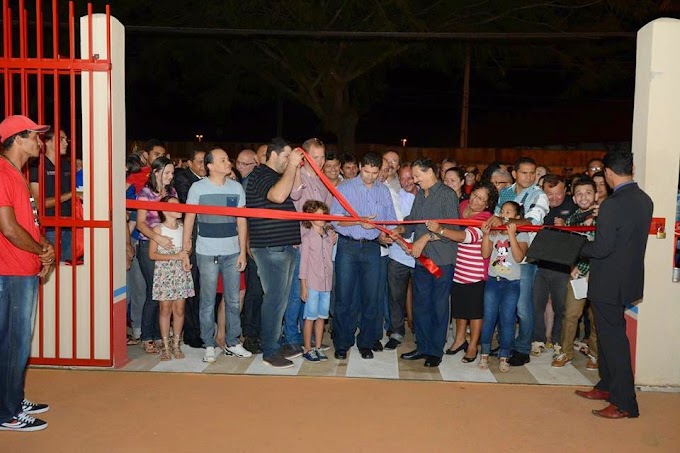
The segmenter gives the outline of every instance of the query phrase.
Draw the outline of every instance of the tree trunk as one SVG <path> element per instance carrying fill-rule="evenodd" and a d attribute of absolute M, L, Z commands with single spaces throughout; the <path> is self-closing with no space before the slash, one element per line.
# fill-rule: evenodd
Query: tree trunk
<path fill-rule="evenodd" d="M 355 138 L 358 121 L 358 114 L 351 112 L 336 117 L 326 123 L 326 129 L 337 137 L 337 147 L 339 153 L 354 153 L 356 148 Z"/>

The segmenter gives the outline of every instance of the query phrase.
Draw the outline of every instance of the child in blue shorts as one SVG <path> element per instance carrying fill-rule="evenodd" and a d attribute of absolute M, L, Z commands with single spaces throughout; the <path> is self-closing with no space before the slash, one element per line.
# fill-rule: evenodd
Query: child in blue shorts
<path fill-rule="evenodd" d="M 303 229 L 301 236 L 301 255 L 300 266 L 301 298 L 305 303 L 303 318 L 304 318 L 303 333 L 304 352 L 303 357 L 307 362 L 316 363 L 328 360 L 327 356 L 320 350 L 311 347 L 312 330 L 315 335 L 315 345 L 321 345 L 324 331 L 324 322 L 329 317 L 330 296 L 332 287 L 333 269 L 332 254 L 333 244 L 336 237 L 327 227 L 327 222 L 323 220 L 302 221 Z M 325 203 L 315 200 L 308 200 L 303 206 L 303 212 L 318 214 L 329 214 L 329 208 Z"/>

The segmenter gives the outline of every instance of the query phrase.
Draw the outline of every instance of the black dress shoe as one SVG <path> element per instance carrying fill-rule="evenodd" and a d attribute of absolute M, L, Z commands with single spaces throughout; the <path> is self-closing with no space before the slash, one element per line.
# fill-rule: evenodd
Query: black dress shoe
<path fill-rule="evenodd" d="M 441 362 L 441 357 L 439 357 L 430 355 L 426 357 L 424 364 L 425 367 L 438 367 Z"/>
<path fill-rule="evenodd" d="M 384 349 L 389 350 L 393 350 L 397 348 L 397 347 L 402 343 L 394 338 L 390 338 L 386 344 L 384 345 Z"/>
<path fill-rule="evenodd" d="M 383 346 L 381 342 L 380 341 L 376 341 L 373 345 L 371 349 L 374 351 L 378 352 L 383 351 Z"/>
<path fill-rule="evenodd" d="M 364 359 L 372 359 L 374 358 L 373 351 L 369 348 L 360 348 L 359 351 L 361 353 L 361 357 Z"/>
<path fill-rule="evenodd" d="M 528 354 L 524 354 L 517 352 L 516 352 L 509 358 L 508 363 L 511 366 L 522 366 L 530 362 L 530 358 Z"/>
<path fill-rule="evenodd" d="M 447 355 L 454 355 L 461 351 L 466 351 L 469 345 L 467 341 L 466 341 L 457 348 L 455 350 L 449 349 L 446 352 Z"/>
<path fill-rule="evenodd" d="M 427 355 L 420 352 L 417 349 L 400 355 L 401 359 L 408 360 L 416 360 L 423 359 L 427 357 Z"/>
<path fill-rule="evenodd" d="M 340 349 L 342 350 L 336 350 L 334 354 L 334 357 L 339 360 L 343 360 L 347 359 L 347 352 L 348 351 Z"/>

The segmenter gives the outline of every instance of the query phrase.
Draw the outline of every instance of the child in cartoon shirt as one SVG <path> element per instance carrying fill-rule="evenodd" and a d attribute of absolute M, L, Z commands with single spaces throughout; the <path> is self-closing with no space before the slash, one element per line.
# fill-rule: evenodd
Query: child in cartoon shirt
<path fill-rule="evenodd" d="M 490 257 L 489 277 L 485 286 L 484 301 L 484 315 L 481 339 L 481 352 L 480 369 L 488 369 L 488 359 L 491 348 L 491 341 L 495 326 L 498 320 L 500 345 L 499 356 L 500 360 L 499 371 L 504 372 L 509 371 L 508 359 L 510 355 L 510 349 L 515 330 L 516 312 L 520 289 L 520 263 L 524 259 L 528 246 L 529 239 L 527 233 L 517 233 L 517 226 L 513 223 L 507 223 L 507 230 L 492 230 L 487 226 L 481 227 L 485 237 L 482 242 L 482 255 L 485 259 Z M 509 219 L 522 219 L 521 206 L 512 200 L 502 204 L 500 215 Z"/>

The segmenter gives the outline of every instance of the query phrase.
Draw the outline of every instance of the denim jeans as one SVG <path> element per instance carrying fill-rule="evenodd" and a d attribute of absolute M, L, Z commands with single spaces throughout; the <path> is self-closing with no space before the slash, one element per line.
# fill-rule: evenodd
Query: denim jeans
<path fill-rule="evenodd" d="M 63 228 L 59 231 L 61 232 L 60 251 L 60 261 L 71 261 L 72 253 L 72 233 L 71 229 Z M 52 229 L 47 229 L 45 233 L 46 239 L 55 246 L 56 251 L 56 230 Z"/>
<path fill-rule="evenodd" d="M 490 354 L 492 336 L 497 320 L 499 329 L 499 340 L 500 346 L 499 357 L 509 357 L 512 342 L 515 330 L 515 323 L 517 315 L 517 308 L 521 285 L 520 280 L 511 281 L 490 276 L 485 286 L 484 299 L 484 314 L 481 338 L 481 354 Z"/>
<path fill-rule="evenodd" d="M 416 265 L 414 272 L 413 285 L 413 319 L 415 330 L 417 349 L 420 353 L 442 358 L 447 335 L 450 316 L 450 307 L 449 300 L 451 288 L 453 281 L 454 265 L 440 265 L 442 275 L 438 278 L 431 274 L 424 266 Z"/>
<path fill-rule="evenodd" d="M 247 257 L 247 266 L 245 270 L 246 289 L 245 294 L 243 308 L 241 315 L 241 324 L 244 337 L 260 339 L 261 313 L 261 308 L 263 297 L 263 291 L 258 272 L 258 268 L 254 259 L 249 254 Z"/>
<path fill-rule="evenodd" d="M 301 285 L 299 277 L 300 259 L 300 247 L 295 247 L 295 262 L 293 278 L 291 283 L 290 292 L 285 313 L 284 312 L 282 344 L 302 345 L 302 338 L 301 327 L 303 319 L 304 305 L 300 297 Z"/>
<path fill-rule="evenodd" d="M 261 311 L 261 334 L 263 358 L 267 359 L 276 354 L 280 350 L 279 342 L 282 331 L 282 322 L 287 303 L 289 298 L 291 283 L 294 276 L 295 258 L 295 250 L 292 245 L 271 247 L 252 248 L 252 252 L 258 267 L 258 272 L 264 293 Z"/>
<path fill-rule="evenodd" d="M 387 276 L 390 310 L 389 312 L 391 321 L 388 329 L 392 332 L 391 337 L 399 341 L 403 341 L 405 333 L 405 317 L 407 290 L 409 279 L 413 280 L 414 268 L 404 265 L 394 260 L 390 259 L 388 266 L 388 271 Z"/>
<path fill-rule="evenodd" d="M 546 342 L 545 311 L 549 297 L 552 302 L 554 314 L 554 322 L 551 334 L 552 343 L 560 343 L 561 339 L 562 325 L 565 309 L 567 290 L 567 286 L 569 286 L 570 275 L 567 273 L 545 268 L 539 268 L 535 277 L 533 291 L 534 313 L 533 341 Z"/>
<path fill-rule="evenodd" d="M 145 298 L 142 310 L 141 327 L 141 340 L 144 341 L 161 339 L 159 323 L 159 302 L 152 299 L 153 279 L 155 261 L 149 258 L 149 240 L 138 242 L 137 253 L 137 257 L 142 274 L 146 284 L 146 291 Z"/>
<path fill-rule="evenodd" d="M 141 323 L 143 307 L 146 297 L 146 284 L 141 271 L 137 255 L 133 259 L 130 270 L 126 271 L 127 302 L 129 307 L 131 324 L 133 331 L 133 336 L 138 339 L 141 335 Z M 133 245 L 137 248 L 137 241 L 133 239 Z"/>
<path fill-rule="evenodd" d="M 379 245 L 376 241 L 364 242 L 356 241 L 340 236 L 338 240 L 338 250 L 335 263 L 336 281 L 336 301 L 334 309 L 333 334 L 334 345 L 336 350 L 347 350 L 354 344 L 356 329 L 359 325 L 360 332 L 357 338 L 357 347 L 362 348 L 371 348 L 382 336 L 383 310 L 382 302 L 379 298 L 378 280 L 380 271 L 380 254 Z"/>
<path fill-rule="evenodd" d="M 383 313 L 384 319 L 382 323 L 384 330 L 389 330 L 391 325 L 390 308 L 389 304 L 387 270 L 390 260 L 389 256 L 381 256 L 380 261 L 380 275 L 378 281 L 379 300 L 383 307 Z"/>
<path fill-rule="evenodd" d="M 6 422 L 10 420 L 21 412 L 21 403 L 24 397 L 25 372 L 31 348 L 32 329 L 34 324 L 37 299 L 38 277 L 34 276 L 0 276 L 0 422 Z"/>
<path fill-rule="evenodd" d="M 521 272 L 519 298 L 517 302 L 517 318 L 519 318 L 519 332 L 512 345 L 511 349 L 522 354 L 529 354 L 531 347 L 531 340 L 533 332 L 534 317 L 533 300 L 533 288 L 537 267 L 535 264 L 520 264 Z"/>
<path fill-rule="evenodd" d="M 223 295 L 225 302 L 226 328 L 226 346 L 234 346 L 238 344 L 241 333 L 240 310 L 239 303 L 240 273 L 236 267 L 239 254 L 217 256 L 196 254 L 199 271 L 201 278 L 199 315 L 201 336 L 203 343 L 206 347 L 215 347 L 215 300 L 217 288 L 218 274 L 222 274 L 223 284 Z"/>

